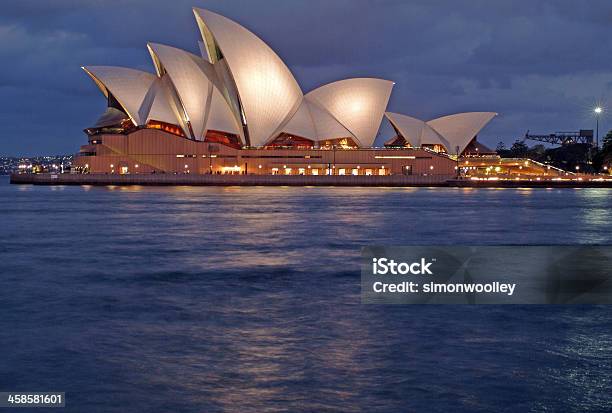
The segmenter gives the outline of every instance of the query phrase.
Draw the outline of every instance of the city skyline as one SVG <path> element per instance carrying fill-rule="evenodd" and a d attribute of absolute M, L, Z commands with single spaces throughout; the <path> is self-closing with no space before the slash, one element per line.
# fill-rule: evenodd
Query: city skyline
<path fill-rule="evenodd" d="M 181 0 L 170 5 L 137 1 L 127 3 L 62 1 L 34 6 L 27 1 L 7 5 L 0 21 L 0 30 L 8 41 L 0 45 L 0 56 L 13 63 L 0 69 L 0 115 L 5 123 L 0 155 L 32 155 L 50 153 L 72 153 L 83 137 L 83 129 L 91 125 L 104 107 L 79 66 L 101 64 L 128 66 L 152 72 L 145 46 L 147 42 L 159 42 L 198 53 L 197 28 L 192 18 L 191 6 L 206 7 L 224 14 L 256 32 L 283 58 L 304 90 L 310 90 L 321 84 L 350 77 L 373 76 L 395 80 L 396 84 L 388 110 L 428 119 L 460 111 L 496 110 L 501 115 L 479 136 L 483 142 L 493 147 L 500 139 L 510 144 L 528 129 L 544 133 L 562 130 L 595 129 L 594 105 L 604 105 L 612 88 L 612 47 L 602 40 L 612 19 L 612 7 L 601 1 L 587 5 L 551 1 L 519 6 L 514 3 L 490 5 L 485 2 L 456 3 L 441 1 L 431 5 L 421 2 L 339 2 L 311 6 L 312 3 L 271 1 L 246 4 Z M 600 137 L 606 133 L 609 123 L 603 115 L 599 125 Z M 381 137 L 391 137 L 392 131 L 386 120 L 381 128 Z M 558 26 L 564 24 L 581 30 L 559 31 Z M 596 54 L 590 51 L 597 42 Z"/>

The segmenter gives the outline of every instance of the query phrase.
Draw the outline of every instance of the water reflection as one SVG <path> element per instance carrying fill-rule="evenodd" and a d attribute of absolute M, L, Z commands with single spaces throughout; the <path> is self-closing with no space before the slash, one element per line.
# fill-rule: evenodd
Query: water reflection
<path fill-rule="evenodd" d="M 47 188 L 0 185 L 0 261 L 3 265 L 0 280 L 0 350 L 4 356 L 0 388 L 64 388 L 72 397 L 66 411 L 178 411 L 185 412 L 490 410 L 503 405 L 509 410 L 604 410 L 610 374 L 610 313 L 605 307 L 479 307 L 363 306 L 359 299 L 359 255 L 361 246 L 375 244 L 537 244 L 610 243 L 611 190 L 483 190 L 460 188 L 407 188 L 135 187 L 116 188 L 66 187 L 58 192 Z"/>

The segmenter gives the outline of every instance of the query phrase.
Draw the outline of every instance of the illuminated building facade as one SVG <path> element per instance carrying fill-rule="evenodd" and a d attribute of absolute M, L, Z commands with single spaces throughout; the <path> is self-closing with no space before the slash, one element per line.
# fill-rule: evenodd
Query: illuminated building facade
<path fill-rule="evenodd" d="M 201 57 L 167 45 L 148 43 L 148 47 L 156 73 L 119 67 L 89 66 L 83 68 L 107 99 L 107 109 L 94 125 L 86 129 L 89 141 L 81 150 L 73 163 L 77 171 L 97 173 L 292 174 L 301 175 L 384 175 L 393 174 L 454 176 L 457 170 L 457 156 L 467 148 L 481 129 L 494 117 L 495 113 L 483 112 L 452 115 L 426 122 L 403 115 L 385 112 L 394 82 L 373 78 L 354 78 L 333 82 L 304 93 L 287 66 L 263 41 L 241 25 L 213 12 L 195 8 L 194 13 L 203 40 L 200 44 Z M 381 148 L 374 148 L 374 142 L 385 115 L 398 135 Z"/>

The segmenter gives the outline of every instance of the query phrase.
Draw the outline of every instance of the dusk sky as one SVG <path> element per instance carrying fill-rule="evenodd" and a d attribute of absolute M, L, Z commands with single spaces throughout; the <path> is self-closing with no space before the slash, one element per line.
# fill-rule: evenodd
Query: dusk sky
<path fill-rule="evenodd" d="M 94 123 L 106 106 L 105 98 L 80 67 L 84 65 L 118 65 L 154 71 L 146 46 L 147 41 L 169 44 L 198 54 L 199 33 L 192 13 L 192 6 L 210 9 L 244 25 L 271 46 L 292 70 L 305 93 L 327 82 L 349 77 L 382 77 L 396 82 L 388 109 L 427 120 L 446 114 L 468 111 L 494 111 L 500 114 L 480 135 L 480 141 L 494 148 L 501 139 L 509 144 L 527 131 L 546 133 L 596 127 L 592 109 L 597 102 L 606 106 L 612 96 L 612 0 L 484 1 L 429 0 L 409 1 L 321 0 L 295 1 L 209 1 L 187 0 L 157 1 L 47 0 L 3 0 L 0 18 L 0 119 L 2 124 L 0 155 L 24 155 L 74 153 L 87 140 L 82 130 Z M 610 114 L 600 122 L 600 136 L 612 125 Z M 384 119 L 380 136 L 389 137 L 392 133 Z"/>

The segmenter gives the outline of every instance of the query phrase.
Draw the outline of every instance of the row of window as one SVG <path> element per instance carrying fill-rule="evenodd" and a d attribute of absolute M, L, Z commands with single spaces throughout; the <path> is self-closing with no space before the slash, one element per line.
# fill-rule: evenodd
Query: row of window
<path fill-rule="evenodd" d="M 384 168 L 371 169 L 369 168 L 364 169 L 352 168 L 340 168 L 336 169 L 328 168 L 319 169 L 317 168 L 272 168 L 271 170 L 273 175 L 277 175 L 281 174 L 288 175 L 364 175 L 368 176 L 375 175 L 387 175 L 388 170 Z"/>
<path fill-rule="evenodd" d="M 282 158 L 307 159 L 319 159 L 323 157 L 319 155 L 263 155 L 259 156 L 255 155 L 243 155 L 240 157 L 244 158 L 265 159 L 270 159 L 275 158 L 273 159 Z"/>
<path fill-rule="evenodd" d="M 221 155 L 213 154 L 208 156 L 206 155 L 202 155 L 202 158 L 208 158 L 206 157 L 213 158 L 235 159 L 238 157 L 235 155 Z M 198 156 L 199 155 L 193 154 L 178 154 L 177 153 L 176 158 L 197 158 Z"/>

